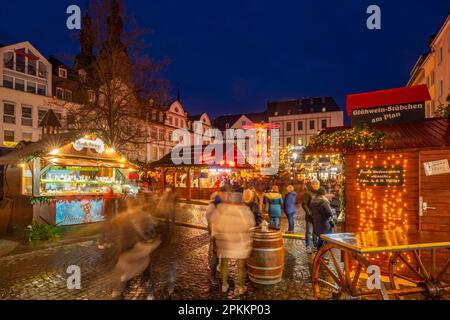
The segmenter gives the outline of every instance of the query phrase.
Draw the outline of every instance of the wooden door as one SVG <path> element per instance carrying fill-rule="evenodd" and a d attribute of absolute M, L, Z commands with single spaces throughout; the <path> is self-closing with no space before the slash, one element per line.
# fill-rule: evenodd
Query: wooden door
<path fill-rule="evenodd" d="M 442 169 L 427 174 L 424 165 L 430 165 L 430 162 L 446 160 L 450 163 L 450 149 L 442 149 L 444 150 L 424 151 L 420 152 L 420 193 L 420 218 L 419 229 L 425 231 L 448 232 L 450 237 L 450 173 L 445 173 L 444 166 L 438 166 Z"/>

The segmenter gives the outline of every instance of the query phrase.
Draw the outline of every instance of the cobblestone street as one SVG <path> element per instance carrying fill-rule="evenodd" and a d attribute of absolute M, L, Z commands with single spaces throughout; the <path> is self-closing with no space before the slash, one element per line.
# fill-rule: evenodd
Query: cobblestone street
<path fill-rule="evenodd" d="M 0 258 L 0 299 L 111 299 L 111 294 L 116 278 L 112 271 L 117 258 L 114 248 L 99 251 L 95 240 L 92 240 Z M 211 281 L 208 267 L 208 258 L 209 236 L 205 230 L 177 226 L 168 231 L 163 232 L 163 244 L 152 254 L 150 266 L 145 273 L 129 282 L 123 294 L 123 299 L 215 299 L 234 298 L 232 280 L 230 294 L 226 297 L 219 293 L 219 285 L 217 281 Z M 305 254 L 303 241 L 295 240 L 285 240 L 286 256 L 286 267 L 283 281 L 275 286 L 265 287 L 248 283 L 249 291 L 242 299 L 312 299 L 308 263 L 313 259 Z M 66 285 L 68 275 L 65 270 L 72 265 L 81 266 L 81 290 L 68 290 Z M 203 223 L 197 213 L 180 217 L 181 221 Z"/>

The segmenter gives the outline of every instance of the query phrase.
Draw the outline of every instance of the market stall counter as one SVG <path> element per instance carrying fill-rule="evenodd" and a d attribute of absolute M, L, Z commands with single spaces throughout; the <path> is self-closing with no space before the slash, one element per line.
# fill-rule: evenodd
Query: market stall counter
<path fill-rule="evenodd" d="M 47 136 L 41 141 L 22 145 L 16 150 L 1 158 L 0 163 L 5 165 L 5 198 L 1 214 L 9 215 L 9 227 L 14 226 L 24 227 L 33 220 L 57 226 L 76 225 L 103 221 L 109 215 L 117 211 L 118 200 L 135 189 L 130 178 L 138 168 L 117 151 L 105 144 L 99 135 L 95 133 L 77 132 L 69 132 L 61 134 Z"/>

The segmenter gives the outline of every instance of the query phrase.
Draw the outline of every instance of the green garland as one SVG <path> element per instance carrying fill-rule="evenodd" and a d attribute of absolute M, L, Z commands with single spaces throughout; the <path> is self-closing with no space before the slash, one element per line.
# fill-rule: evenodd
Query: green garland
<path fill-rule="evenodd" d="M 30 197 L 29 200 L 30 204 L 33 205 L 42 205 L 49 204 L 51 200 L 50 199 L 49 197 Z"/>
<path fill-rule="evenodd" d="M 313 137 L 309 145 L 309 148 L 318 149 L 337 152 L 347 150 L 367 150 L 380 148 L 385 136 L 384 133 L 368 128 L 352 128 L 346 130 L 333 132 L 328 134 L 320 134 Z"/>

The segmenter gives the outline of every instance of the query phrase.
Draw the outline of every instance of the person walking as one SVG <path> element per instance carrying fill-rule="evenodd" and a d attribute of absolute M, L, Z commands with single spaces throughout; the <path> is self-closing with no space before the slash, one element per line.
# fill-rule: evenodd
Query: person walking
<path fill-rule="evenodd" d="M 243 193 L 220 192 L 221 203 L 217 207 L 211 215 L 212 236 L 215 240 L 217 248 L 217 254 L 221 261 L 221 287 L 222 293 L 227 293 L 229 289 L 228 281 L 230 260 L 236 260 L 238 269 L 235 294 L 240 295 L 245 293 L 247 289 L 245 286 L 246 262 L 252 251 L 252 229 L 255 224 L 253 214 L 247 206 L 243 204 Z"/>
<path fill-rule="evenodd" d="M 285 213 L 287 217 L 289 225 L 288 233 L 294 233 L 295 229 L 295 217 L 297 202 L 297 194 L 294 190 L 294 186 L 290 185 L 286 188 L 287 193 L 285 197 L 284 204 Z"/>
<path fill-rule="evenodd" d="M 278 229 L 280 228 L 279 223 L 282 211 L 283 200 L 282 196 L 279 192 L 279 187 L 275 185 L 270 192 L 266 193 L 264 197 L 264 202 L 265 206 L 270 218 L 270 224 L 271 228 Z"/>
<path fill-rule="evenodd" d="M 172 220 L 172 224 L 175 224 L 176 212 L 176 206 L 179 200 L 179 195 L 176 189 L 172 186 L 167 186 L 166 189 L 163 194 L 160 201 L 160 207 L 163 211 L 165 215 L 167 225 L 168 223 L 169 225 L 170 220 Z"/>
<path fill-rule="evenodd" d="M 321 235 L 331 233 L 333 225 L 331 221 L 333 214 L 331 206 L 329 201 L 325 195 L 326 193 L 324 188 L 320 188 L 316 193 L 315 197 L 311 200 L 310 208 L 312 215 L 314 226 L 314 232 L 318 239 L 318 244 L 317 248 L 320 249 L 324 242 L 320 237 Z"/>
<path fill-rule="evenodd" d="M 313 180 L 310 184 L 310 188 L 305 193 L 303 198 L 302 207 L 305 213 L 305 240 L 306 250 L 308 254 L 312 254 L 313 252 L 317 250 L 317 243 L 318 239 L 314 231 L 314 227 L 310 205 L 312 200 L 315 196 L 317 192 L 320 188 L 320 184 L 318 180 Z M 311 240 L 312 237 L 312 242 Z"/>
<path fill-rule="evenodd" d="M 252 212 L 254 216 L 255 222 L 255 226 L 259 226 L 262 222 L 264 220 L 263 215 L 260 208 L 259 200 L 256 194 L 256 192 L 251 189 L 248 189 L 244 191 L 243 196 L 244 203 L 247 205 Z"/>
<path fill-rule="evenodd" d="M 217 274 L 217 270 L 219 265 L 219 259 L 217 255 L 217 247 L 213 236 L 212 235 L 212 228 L 211 219 L 213 214 L 217 207 L 222 201 L 218 193 L 214 192 L 211 196 L 211 201 L 206 211 L 206 216 L 208 231 L 210 238 L 210 242 L 208 254 L 209 262 L 209 267 L 211 274 L 211 279 L 215 279 Z"/>

